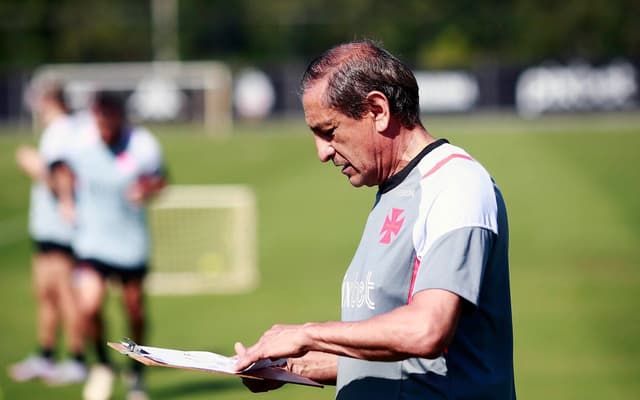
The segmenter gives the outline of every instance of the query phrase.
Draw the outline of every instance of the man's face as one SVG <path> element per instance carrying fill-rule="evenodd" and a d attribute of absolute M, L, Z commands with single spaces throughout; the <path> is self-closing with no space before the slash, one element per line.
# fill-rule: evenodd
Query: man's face
<path fill-rule="evenodd" d="M 123 117 L 116 112 L 110 110 L 106 110 L 94 107 L 93 109 L 93 113 L 98 130 L 104 143 L 108 144 L 112 144 L 118 140 L 123 122 Z"/>
<path fill-rule="evenodd" d="M 354 187 L 378 185 L 382 180 L 380 176 L 380 155 L 376 148 L 377 133 L 372 119 L 367 115 L 358 121 L 334 109 L 328 107 L 323 101 L 323 95 L 326 88 L 326 80 L 323 79 L 316 83 L 305 91 L 302 98 L 306 122 L 314 134 L 315 143 L 320 161 L 325 162 L 332 161 L 334 165 L 342 168 L 342 173 L 346 175 Z"/>

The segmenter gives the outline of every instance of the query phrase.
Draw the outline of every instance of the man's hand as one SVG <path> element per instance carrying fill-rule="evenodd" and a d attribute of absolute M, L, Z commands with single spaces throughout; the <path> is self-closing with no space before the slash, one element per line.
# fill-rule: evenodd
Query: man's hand
<path fill-rule="evenodd" d="M 256 393 L 269 391 L 277 389 L 283 386 L 284 382 L 269 380 L 254 379 L 246 378 L 242 378 L 243 383 L 251 392 Z M 244 356 L 247 350 L 241 343 L 237 342 L 234 347 L 235 350 L 238 357 Z"/>
<path fill-rule="evenodd" d="M 243 347 L 238 349 L 245 350 L 240 352 L 236 349 L 238 360 L 235 367 L 237 372 L 249 367 L 253 363 L 262 359 L 270 359 L 275 360 L 280 358 L 295 357 L 301 357 L 310 350 L 311 341 L 305 330 L 305 325 L 276 325 L 263 334 L 263 335 L 255 345 L 245 348 L 240 343 L 239 345 Z"/>
<path fill-rule="evenodd" d="M 288 358 L 284 369 L 294 373 L 311 379 L 317 382 L 327 385 L 336 385 L 338 357 L 333 354 L 312 351 L 299 358 Z M 270 391 L 277 389 L 283 386 L 283 382 L 267 380 L 260 380 L 243 378 L 243 384 L 253 393 Z M 235 343 L 235 350 L 238 357 L 244 356 L 247 350 L 241 343 Z"/>
<path fill-rule="evenodd" d="M 142 206 L 148 200 L 160 192 L 166 186 L 166 181 L 163 176 L 150 175 L 146 176 L 142 176 L 127 189 L 126 196 L 130 203 L 138 206 Z"/>
<path fill-rule="evenodd" d="M 137 206 L 141 206 L 144 202 L 144 193 L 143 186 L 138 180 L 129 187 L 126 193 L 126 197 L 128 201 L 132 204 Z"/>

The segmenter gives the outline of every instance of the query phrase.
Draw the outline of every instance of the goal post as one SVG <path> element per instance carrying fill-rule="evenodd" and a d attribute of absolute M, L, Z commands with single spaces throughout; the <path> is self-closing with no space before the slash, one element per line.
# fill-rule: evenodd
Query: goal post
<path fill-rule="evenodd" d="M 242 185 L 169 185 L 151 204 L 148 214 L 152 242 L 151 257 L 151 272 L 146 283 L 151 294 L 161 294 L 237 293 L 252 290 L 257 286 L 259 278 L 256 253 L 256 208 L 255 195 L 249 187 Z"/>

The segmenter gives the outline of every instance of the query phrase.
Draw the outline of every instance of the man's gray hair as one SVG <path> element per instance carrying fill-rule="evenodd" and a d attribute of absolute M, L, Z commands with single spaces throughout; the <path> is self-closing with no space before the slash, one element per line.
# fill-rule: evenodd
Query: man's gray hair
<path fill-rule="evenodd" d="M 301 94 L 319 80 L 326 77 L 328 85 L 324 97 L 327 105 L 354 119 L 361 119 L 370 108 L 366 96 L 373 91 L 378 91 L 384 94 L 389 101 L 391 115 L 398 119 L 403 126 L 410 129 L 420 124 L 418 86 L 414 75 L 411 69 L 394 56 L 371 41 L 359 41 L 339 45 L 332 48 L 311 62 L 307 68 L 301 80 L 300 89 Z"/>

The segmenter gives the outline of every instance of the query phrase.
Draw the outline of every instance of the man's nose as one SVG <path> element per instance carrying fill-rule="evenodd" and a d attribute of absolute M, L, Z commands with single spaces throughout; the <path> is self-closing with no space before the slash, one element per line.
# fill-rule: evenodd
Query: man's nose
<path fill-rule="evenodd" d="M 317 149 L 318 157 L 323 163 L 328 161 L 332 159 L 335 154 L 335 150 L 328 140 L 315 136 L 315 144 Z"/>

